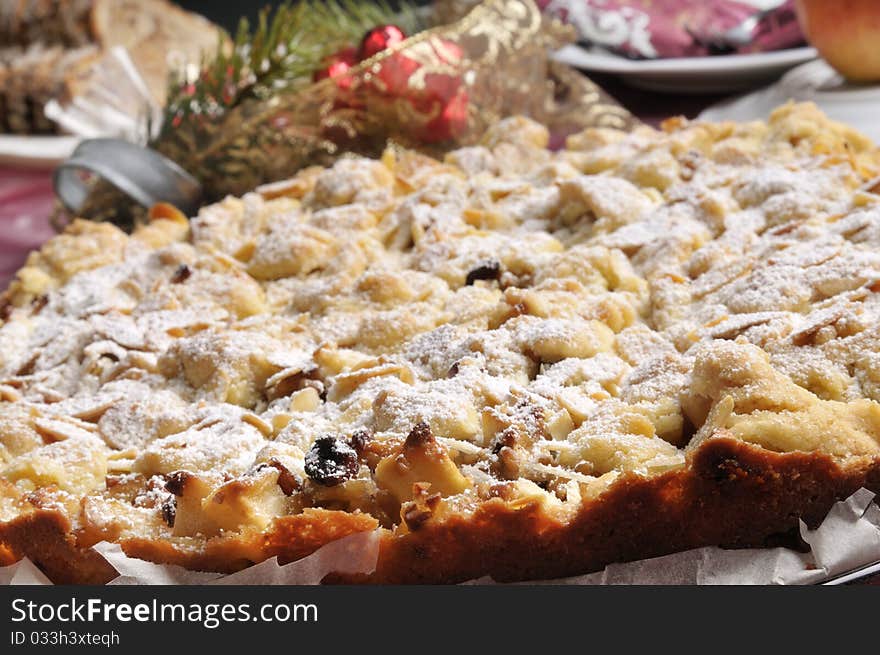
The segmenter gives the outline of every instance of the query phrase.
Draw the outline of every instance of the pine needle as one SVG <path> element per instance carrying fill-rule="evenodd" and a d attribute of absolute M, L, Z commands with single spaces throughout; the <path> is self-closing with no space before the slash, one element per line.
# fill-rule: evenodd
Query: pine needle
<path fill-rule="evenodd" d="M 420 29 L 418 14 L 410 4 L 404 4 L 397 12 L 386 2 L 367 2 L 363 0 L 303 0 L 294 4 L 289 0 L 272 11 L 268 8 L 261 11 L 254 29 L 243 17 L 230 46 L 227 39 L 213 59 L 203 63 L 199 77 L 193 80 L 177 76 L 172 79 L 159 139 L 170 130 L 185 129 L 185 123 L 196 116 L 215 120 L 231 108 L 249 99 L 267 99 L 277 94 L 298 89 L 311 83 L 313 73 L 320 68 L 327 57 L 348 46 L 357 46 L 366 31 L 378 25 L 396 23 L 409 35 Z"/>

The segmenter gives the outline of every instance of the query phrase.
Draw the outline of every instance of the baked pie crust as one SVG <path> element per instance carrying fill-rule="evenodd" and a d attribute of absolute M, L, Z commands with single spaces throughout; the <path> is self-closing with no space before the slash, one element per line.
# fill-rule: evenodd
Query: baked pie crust
<path fill-rule="evenodd" d="M 380 160 L 351 157 L 206 208 L 190 221 L 163 205 L 130 237 L 111 225 L 77 221 L 30 257 L 5 295 L 0 343 L 0 564 L 29 556 L 56 582 L 103 583 L 115 574 L 91 546 L 101 540 L 119 543 L 129 556 L 205 570 L 234 571 L 273 556 L 287 562 L 354 532 L 381 529 L 379 567 L 371 576 L 332 576 L 332 581 L 454 582 L 489 574 L 500 580 L 547 578 L 598 569 L 605 565 L 704 545 L 759 546 L 796 527 L 799 518 L 815 524 L 837 500 L 864 486 L 880 492 L 880 202 L 871 181 L 880 171 L 880 153 L 867 138 L 825 118 L 813 105 L 786 105 L 765 123 L 666 122 L 661 131 L 591 129 L 570 138 L 564 151 L 550 153 L 546 129 L 524 118 L 506 119 L 477 145 L 451 152 L 442 163 L 402 149 L 389 149 Z"/>

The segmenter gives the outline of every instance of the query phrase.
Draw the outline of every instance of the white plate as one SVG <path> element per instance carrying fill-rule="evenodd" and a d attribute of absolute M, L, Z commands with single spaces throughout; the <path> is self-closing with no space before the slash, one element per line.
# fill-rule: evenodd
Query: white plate
<path fill-rule="evenodd" d="M 635 86 L 652 90 L 678 92 L 702 93 L 728 92 L 746 89 L 770 81 L 792 67 L 818 57 L 815 48 L 806 47 L 763 53 L 649 60 L 632 60 L 597 49 L 589 49 L 576 45 L 562 47 L 554 56 L 557 60 L 587 71 L 619 75 L 627 82 Z"/>
<path fill-rule="evenodd" d="M 69 156 L 81 140 L 78 136 L 29 136 L 0 134 L 0 165 L 33 168 L 52 168 Z"/>
<path fill-rule="evenodd" d="M 821 59 L 800 66 L 788 72 L 776 83 L 752 93 L 716 104 L 700 113 L 700 118 L 713 121 L 726 120 L 747 121 L 767 118 L 773 109 L 790 100 L 815 102 L 830 118 L 849 124 L 880 144 L 880 85 L 868 86 L 855 86 L 847 84 L 844 79 Z"/>

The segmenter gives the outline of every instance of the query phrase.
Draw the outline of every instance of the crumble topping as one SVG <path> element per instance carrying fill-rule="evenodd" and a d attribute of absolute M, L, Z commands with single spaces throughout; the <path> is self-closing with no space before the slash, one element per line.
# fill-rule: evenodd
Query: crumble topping
<path fill-rule="evenodd" d="M 569 138 L 566 150 L 550 154 L 546 129 L 524 118 L 505 119 L 480 144 L 450 153 L 442 163 L 393 147 L 379 160 L 352 157 L 203 209 L 190 221 L 167 208 L 129 237 L 111 225 L 78 221 L 28 259 L 7 293 L 0 336 L 0 521 L 46 506 L 61 507 L 84 540 L 163 539 L 191 549 L 223 533 L 265 529 L 276 518 L 320 507 L 370 513 L 384 526 L 411 531 L 499 496 L 512 503 L 540 502 L 561 516 L 603 493 L 623 472 L 647 477 L 687 465 L 687 454 L 713 436 L 731 436 L 777 452 L 816 451 L 844 461 L 880 456 L 880 199 L 866 182 L 880 171 L 880 154 L 865 138 L 827 119 L 809 104 L 777 109 L 767 124 L 666 122 L 662 131 L 592 129 Z"/>

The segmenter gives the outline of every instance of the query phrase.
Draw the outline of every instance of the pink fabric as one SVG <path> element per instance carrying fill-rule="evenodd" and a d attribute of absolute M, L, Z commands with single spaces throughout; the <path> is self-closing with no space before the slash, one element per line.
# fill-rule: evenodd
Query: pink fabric
<path fill-rule="evenodd" d="M 787 0 L 778 7 L 762 17 L 752 31 L 750 40 L 746 44 L 725 42 L 724 33 L 740 25 L 759 11 L 753 5 L 733 0 L 666 0 L 662 3 L 651 0 L 537 0 L 541 8 L 569 22 L 579 31 L 582 41 L 631 58 L 643 59 L 687 57 L 777 50 L 801 45 L 804 40 L 796 18 L 793 0 Z"/>
<path fill-rule="evenodd" d="M 38 247 L 55 232 L 48 221 L 54 205 L 51 171 L 26 171 L 0 167 L 0 292 L 6 288 L 14 273 L 24 262 L 29 251 Z"/>

